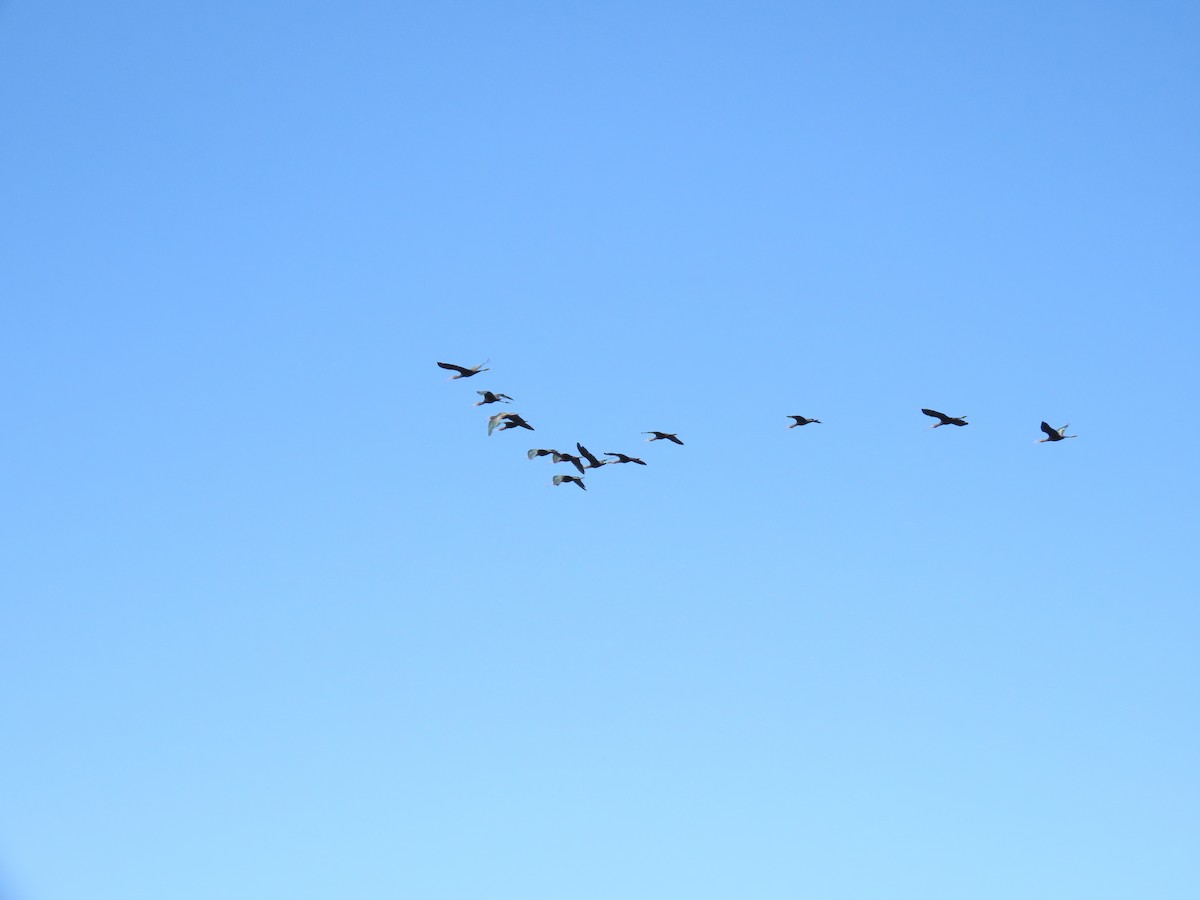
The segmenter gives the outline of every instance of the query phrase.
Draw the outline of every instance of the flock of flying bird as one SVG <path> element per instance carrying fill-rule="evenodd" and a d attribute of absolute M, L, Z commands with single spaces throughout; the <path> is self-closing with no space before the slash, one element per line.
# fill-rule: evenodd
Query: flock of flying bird
<path fill-rule="evenodd" d="M 549 455 L 554 463 L 566 462 L 574 465 L 580 475 L 561 474 L 553 476 L 553 485 L 572 483 L 586 491 L 583 477 L 588 470 L 612 464 L 632 463 L 645 466 L 644 460 L 621 453 L 603 452 L 603 456 L 614 458 L 601 460 L 580 443 L 576 443 L 577 455 L 552 449 L 530 449 L 527 454 L 529 460 Z M 488 433 L 516 428 L 534 429 L 520 414 L 502 411 L 488 418 Z M 437 362 L 438 367 L 455 372 L 449 380 L 468 378 L 491 369 L 485 368 L 486 361 L 470 368 L 443 362 Z M 930 427 L 937 428 L 945 425 L 968 426 L 967 416 L 950 416 L 930 408 L 921 408 L 922 414 L 940 420 Z M 1078 436 L 1065 434 L 1068 424 L 1056 429 L 1043 420 L 1040 427 L 1046 436 L 1037 443 L 1056 442 Z M 507 394 L 484 390 L 476 391 L 483 398 L 475 406 L 510 402 L 514 399 Z M 667 440 L 682 446 L 683 442 L 677 434 L 657 431 L 641 432 L 650 435 L 648 442 Z M 800 415 L 788 415 L 794 422 L 787 428 L 793 428 L 810 424 L 821 424 L 821 420 Z"/>
<path fill-rule="evenodd" d="M 571 483 L 586 491 L 584 476 L 589 469 L 596 469 L 606 465 L 631 463 L 644 466 L 648 464 L 642 459 L 617 452 L 605 452 L 601 454 L 611 459 L 600 459 L 580 443 L 576 443 L 577 455 L 552 449 L 540 448 L 531 449 L 526 453 L 530 460 L 550 455 L 553 464 L 564 462 L 572 464 L 578 471 L 580 475 L 562 474 L 554 475 L 552 481 L 555 486 Z M 524 428 L 531 431 L 535 430 L 519 413 L 501 412 L 488 417 L 488 434 L 513 428 Z M 465 367 L 438 361 L 437 366 L 458 373 L 451 376 L 450 380 L 470 377 L 490 369 L 484 368 L 486 361 L 473 367 Z M 476 391 L 482 398 L 475 406 L 510 402 L 514 399 L 506 394 L 485 390 Z M 683 442 L 676 434 L 650 430 L 648 441 L 667 440 L 682 446 Z"/>

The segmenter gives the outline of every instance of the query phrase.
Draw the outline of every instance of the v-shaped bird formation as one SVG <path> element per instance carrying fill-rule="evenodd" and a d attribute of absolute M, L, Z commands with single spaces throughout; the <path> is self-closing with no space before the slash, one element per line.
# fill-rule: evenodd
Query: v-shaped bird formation
<path fill-rule="evenodd" d="M 575 446 L 577 454 L 550 448 L 529 449 L 526 456 L 531 460 L 546 456 L 551 457 L 552 464 L 567 463 L 574 467 L 579 474 L 555 474 L 552 479 L 552 485 L 573 484 L 586 492 L 584 479 L 589 471 L 606 466 L 631 463 L 643 466 L 648 465 L 644 460 L 623 453 L 604 451 L 601 456 L 613 458 L 601 460 L 578 441 Z M 490 437 L 495 432 L 518 428 L 536 430 L 519 413 L 501 412 L 488 417 L 487 433 Z M 456 373 L 449 380 L 468 378 L 491 370 L 485 367 L 489 359 L 475 366 L 466 367 L 444 362 L 436 363 L 439 367 Z M 921 408 L 920 412 L 939 421 L 928 427 L 937 428 L 945 425 L 968 426 L 967 415 L 951 416 L 930 408 Z M 1039 428 L 1046 436 L 1036 443 L 1057 442 L 1078 436 L 1065 434 L 1068 424 L 1056 429 L 1043 420 Z M 488 390 L 477 390 L 477 394 L 483 398 L 473 406 L 513 402 L 514 398 L 507 394 Z M 648 437 L 647 442 L 667 441 L 680 446 L 685 444 L 676 433 L 651 430 L 640 432 Z M 786 418 L 792 419 L 789 429 L 812 424 L 822 424 L 820 419 L 790 413 Z"/>

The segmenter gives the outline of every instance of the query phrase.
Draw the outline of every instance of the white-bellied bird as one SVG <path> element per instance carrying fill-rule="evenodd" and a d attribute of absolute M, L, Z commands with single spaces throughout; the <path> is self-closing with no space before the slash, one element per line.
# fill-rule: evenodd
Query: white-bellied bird
<path fill-rule="evenodd" d="M 553 478 L 553 484 L 557 486 L 563 483 L 574 483 L 580 488 L 586 491 L 586 487 L 583 482 L 583 478 L 579 476 L 569 475 L 555 475 Z"/>

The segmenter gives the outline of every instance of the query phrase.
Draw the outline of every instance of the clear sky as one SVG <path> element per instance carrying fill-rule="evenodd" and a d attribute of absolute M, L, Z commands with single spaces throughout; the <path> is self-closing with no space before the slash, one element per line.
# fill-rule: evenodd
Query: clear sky
<path fill-rule="evenodd" d="M 513 2 L 8 0 L 0 4 L 0 493 L 0 891 L 7 900 L 260 900 L 266 898 L 821 900 L 1193 900 L 1200 878 L 1196 417 L 1200 213 L 1199 8 L 1187 2 Z M 577 443 L 647 459 L 590 473 L 587 492 L 549 483 L 563 469 L 524 451 Z M 488 434 L 478 388 L 505 391 L 536 430 Z M 453 382 L 434 363 L 488 360 L 491 372 Z M 970 416 L 970 427 L 929 429 L 921 406 Z M 1037 445 L 1043 418 L 1079 439 Z M 679 432 L 686 446 L 642 442 L 649 429 Z M 792 412 L 824 423 L 788 430 Z"/>

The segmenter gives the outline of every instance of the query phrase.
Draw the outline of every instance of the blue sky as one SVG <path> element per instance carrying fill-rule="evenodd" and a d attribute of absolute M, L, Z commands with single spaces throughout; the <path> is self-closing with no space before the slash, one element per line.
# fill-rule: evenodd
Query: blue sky
<path fill-rule="evenodd" d="M 380 897 L 607 900 L 611 898 L 1192 898 L 1200 875 L 1196 604 L 1197 64 L 1200 13 L 1189 3 L 290 3 L 8 2 L 0 6 L 0 373 L 8 427 L 0 449 L 0 712 L 0 891 L 6 900 Z M 577 443 L 647 459 L 588 475 L 588 492 L 548 485 L 559 468 L 524 451 Z M 536 430 L 487 434 L 480 388 L 505 391 Z M 492 371 L 453 382 L 434 363 L 487 360 Z M 970 416 L 970 427 L 929 429 L 922 406 Z M 1035 445 L 1043 418 L 1080 438 Z M 648 429 L 679 432 L 686 446 L 642 442 Z M 792 412 L 824 423 L 787 430 Z"/>

